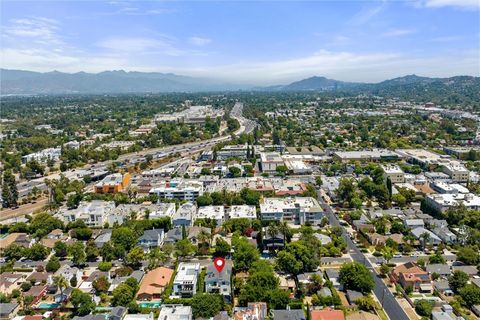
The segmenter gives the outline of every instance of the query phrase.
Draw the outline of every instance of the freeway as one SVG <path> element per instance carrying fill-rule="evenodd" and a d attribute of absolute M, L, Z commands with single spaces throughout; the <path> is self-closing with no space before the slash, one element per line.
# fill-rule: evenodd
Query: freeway
<path fill-rule="evenodd" d="M 378 300 L 381 303 L 384 310 L 390 319 L 395 320 L 409 320 L 408 316 L 385 284 L 376 272 L 369 260 L 367 258 L 350 238 L 345 229 L 341 225 L 336 215 L 328 204 L 325 203 L 319 191 L 317 195 L 323 209 L 326 213 L 330 223 L 333 226 L 337 226 L 342 228 L 342 236 L 345 238 L 350 255 L 354 261 L 364 264 L 374 275 L 375 286 L 373 291 Z"/>
<path fill-rule="evenodd" d="M 143 161 L 147 155 L 152 155 L 154 160 L 170 156 L 179 153 L 196 153 L 211 147 L 219 143 L 231 140 L 231 134 L 210 139 L 182 144 L 143 150 L 138 152 L 120 155 L 117 160 L 101 162 L 91 165 L 87 165 L 82 168 L 69 170 L 61 173 L 69 179 L 74 179 L 79 178 L 79 170 L 85 170 L 98 171 L 107 170 L 109 164 L 113 162 L 118 162 L 131 164 L 135 164 Z M 51 180 L 60 178 L 60 173 L 55 173 L 48 176 L 21 182 L 17 184 L 20 198 L 28 195 L 34 187 L 44 192 L 47 188 L 45 181 L 47 179 Z M 252 120 L 242 117 L 244 104 L 240 102 L 236 102 L 230 113 L 231 117 L 236 119 L 240 122 L 240 127 L 233 135 L 238 136 L 244 133 L 251 133 L 258 124 Z M 23 215 L 32 211 L 25 212 L 22 205 L 20 208 L 9 212 L 1 211 L 1 218 L 5 219 Z"/>

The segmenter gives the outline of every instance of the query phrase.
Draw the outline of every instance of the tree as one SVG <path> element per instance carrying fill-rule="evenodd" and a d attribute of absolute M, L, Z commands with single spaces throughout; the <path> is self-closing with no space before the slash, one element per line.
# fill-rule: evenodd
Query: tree
<path fill-rule="evenodd" d="M 187 239 L 183 239 L 178 241 L 177 241 L 175 245 L 175 253 L 177 257 L 181 257 L 183 258 L 187 256 L 193 255 L 195 252 L 195 248 L 193 244 Z"/>
<path fill-rule="evenodd" d="M 375 283 L 372 275 L 365 265 L 361 264 L 357 262 L 343 264 L 340 270 L 339 279 L 340 283 L 343 284 L 344 288 L 359 291 L 365 294 L 369 293 L 374 287 Z"/>
<path fill-rule="evenodd" d="M 301 271 L 303 267 L 303 263 L 302 262 L 297 260 L 295 256 L 289 252 L 283 250 L 278 253 L 276 261 L 278 268 L 283 271 L 287 273 L 291 274 L 295 276 L 299 274 Z"/>
<path fill-rule="evenodd" d="M 380 268 L 380 274 L 383 276 L 381 277 L 385 277 L 390 273 L 391 269 L 387 264 L 382 264 Z"/>
<path fill-rule="evenodd" d="M 323 183 L 321 176 L 316 176 L 315 178 L 315 182 L 318 187 L 321 187 Z"/>
<path fill-rule="evenodd" d="M 34 235 L 34 236 L 38 238 L 42 238 L 53 230 L 58 229 L 63 229 L 64 225 L 62 221 L 46 212 L 44 213 L 40 213 L 34 216 L 30 223 L 30 229 Z"/>
<path fill-rule="evenodd" d="M 92 300 L 91 296 L 89 294 L 85 293 L 78 289 L 74 289 L 71 294 L 70 298 L 70 302 L 71 302 L 74 308 L 74 314 L 78 316 L 84 316 L 91 313 L 94 309 L 95 308 L 95 304 Z"/>
<path fill-rule="evenodd" d="M 101 271 L 105 272 L 109 271 L 112 267 L 112 263 L 107 261 L 103 261 L 99 263 L 98 268 Z"/>
<path fill-rule="evenodd" d="M 457 253 L 457 259 L 469 265 L 477 265 L 480 261 L 480 256 L 479 252 L 470 246 L 466 246 L 460 248 Z"/>
<path fill-rule="evenodd" d="M 460 296 L 468 307 L 471 307 L 475 305 L 480 304 L 480 288 L 474 284 L 468 284 L 459 290 L 459 292 Z"/>
<path fill-rule="evenodd" d="M 126 251 L 129 251 L 137 242 L 137 237 L 135 233 L 131 228 L 125 227 L 120 227 L 112 230 L 111 242 L 120 247 Z"/>
<path fill-rule="evenodd" d="M 394 254 L 394 250 L 391 247 L 385 246 L 382 250 L 381 252 L 384 258 L 387 263 L 388 264 L 391 259 L 392 259 Z"/>
<path fill-rule="evenodd" d="M 448 280 L 450 288 L 455 292 L 458 293 L 460 289 L 464 287 L 468 283 L 469 277 L 465 272 L 458 270 L 457 270 L 453 272 L 451 276 L 449 276 Z"/>
<path fill-rule="evenodd" d="M 241 169 L 235 166 L 231 166 L 230 168 L 229 166 L 229 171 L 230 175 L 234 178 L 237 178 L 241 176 Z"/>
<path fill-rule="evenodd" d="M 76 287 L 78 283 L 78 281 L 76 275 L 73 275 L 71 279 L 70 280 L 70 286 L 72 287 Z"/>
<path fill-rule="evenodd" d="M 224 306 L 224 302 L 223 297 L 217 294 L 195 294 L 191 301 L 192 312 L 195 319 L 203 318 L 205 319 L 214 317 L 217 314 L 222 310 Z"/>
<path fill-rule="evenodd" d="M 421 316 L 430 317 L 432 313 L 433 309 L 433 306 L 431 302 L 427 300 L 423 299 L 419 300 L 418 299 L 415 303 L 415 311 Z"/>
<path fill-rule="evenodd" d="M 17 205 L 18 197 L 18 192 L 14 175 L 12 174 L 11 170 L 5 170 L 3 174 L 2 191 L 2 206 L 5 208 L 15 207 Z"/>
<path fill-rule="evenodd" d="M 144 252 L 142 248 L 138 246 L 134 246 L 127 255 L 127 259 L 126 260 L 128 264 L 129 265 L 135 268 L 136 267 L 137 267 L 140 265 L 144 258 Z"/>
<path fill-rule="evenodd" d="M 251 267 L 254 262 L 258 261 L 260 256 L 258 251 L 256 247 L 250 243 L 247 239 L 242 237 L 233 243 L 235 247 L 233 257 L 234 263 L 236 270 L 243 271 L 247 270 Z"/>
<path fill-rule="evenodd" d="M 63 290 L 67 288 L 69 284 L 65 277 L 64 277 L 61 275 L 57 276 L 56 275 L 53 279 L 53 283 L 56 287 L 60 289 L 61 296 L 63 296 Z"/>
<path fill-rule="evenodd" d="M 13 243 L 3 249 L 3 257 L 4 257 L 9 261 L 16 261 L 22 258 L 26 252 L 25 248 L 15 243 Z"/>
<path fill-rule="evenodd" d="M 431 237 L 429 233 L 427 232 L 425 232 L 420 235 L 420 236 L 422 240 L 423 248 L 424 249 L 425 249 L 428 242 L 430 241 Z"/>
<path fill-rule="evenodd" d="M 356 300 L 355 304 L 357 305 L 360 310 L 367 311 L 367 312 L 374 311 L 376 303 L 372 297 L 373 296 L 368 295 L 360 298 Z"/>
<path fill-rule="evenodd" d="M 46 247 L 44 246 L 40 243 L 34 243 L 30 248 L 26 249 L 26 256 L 30 259 L 36 261 L 45 260 L 48 255 L 50 250 Z"/>
<path fill-rule="evenodd" d="M 268 304 L 268 308 L 272 310 L 277 309 L 285 309 L 288 304 L 290 301 L 290 294 L 287 290 L 283 290 L 276 288 L 278 289 L 270 290 L 269 293 L 269 297 L 267 301 Z"/>
<path fill-rule="evenodd" d="M 92 285 L 96 292 L 97 297 L 98 296 L 102 293 L 104 293 L 108 292 L 108 287 L 109 289 L 110 284 L 106 276 L 102 276 L 97 279 L 93 281 Z"/>
<path fill-rule="evenodd" d="M 156 248 L 151 249 L 149 253 L 148 254 L 148 258 L 149 264 L 147 268 L 151 270 L 156 268 L 161 264 L 167 261 L 169 257 L 167 254 L 158 247 L 154 247 Z"/>
<path fill-rule="evenodd" d="M 435 253 L 429 257 L 429 264 L 445 264 L 445 260 L 441 253 L 437 252 Z"/>
<path fill-rule="evenodd" d="M 100 251 L 101 256 L 103 261 L 110 261 L 114 259 L 115 258 L 114 249 L 111 242 L 109 241 L 107 241 L 102 247 Z"/>
<path fill-rule="evenodd" d="M 73 256 L 72 257 L 72 261 L 75 265 L 79 266 L 86 262 L 85 245 L 81 242 L 76 241 L 68 247 L 69 255 Z"/>
<path fill-rule="evenodd" d="M 122 283 L 115 288 L 112 293 L 113 297 L 112 300 L 112 305 L 115 306 L 125 306 L 127 305 L 133 300 L 135 293 L 131 287 L 127 284 L 126 283 Z"/>
<path fill-rule="evenodd" d="M 57 271 L 60 267 L 60 262 L 57 256 L 52 256 L 49 260 L 46 265 L 46 271 L 49 272 L 53 273 Z"/>
<path fill-rule="evenodd" d="M 86 246 L 85 249 L 86 260 L 90 262 L 96 262 L 99 255 L 99 251 L 97 247 L 93 241 L 89 241 Z"/>
<path fill-rule="evenodd" d="M 225 257 L 230 254 L 231 248 L 227 241 L 226 241 L 221 238 L 217 238 L 216 241 L 215 245 L 215 249 L 214 256 L 217 257 Z"/>
<path fill-rule="evenodd" d="M 66 243 L 62 241 L 59 241 L 55 242 L 53 250 L 54 250 L 56 256 L 60 258 L 63 258 L 67 256 L 68 252 L 68 248 Z"/>

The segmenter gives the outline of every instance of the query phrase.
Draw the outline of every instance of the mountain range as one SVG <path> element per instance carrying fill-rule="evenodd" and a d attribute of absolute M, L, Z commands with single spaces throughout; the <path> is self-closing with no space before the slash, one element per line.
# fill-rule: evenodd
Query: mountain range
<path fill-rule="evenodd" d="M 480 101 L 480 77 L 466 76 L 458 76 L 446 78 L 432 78 L 409 75 L 375 83 L 344 82 L 317 76 L 283 85 L 260 87 L 227 83 L 210 79 L 182 76 L 169 73 L 146 72 L 107 71 L 95 74 L 82 72 L 74 73 L 65 73 L 56 71 L 44 73 L 16 70 L 0 69 L 0 93 L 4 95 L 53 94 L 81 94 L 124 93 L 187 92 L 241 90 L 270 91 L 286 92 L 291 91 L 336 91 L 353 94 L 366 93 L 387 96 L 393 96 L 402 98 L 416 96 L 424 100 L 436 100 L 453 102 L 458 101 Z"/>

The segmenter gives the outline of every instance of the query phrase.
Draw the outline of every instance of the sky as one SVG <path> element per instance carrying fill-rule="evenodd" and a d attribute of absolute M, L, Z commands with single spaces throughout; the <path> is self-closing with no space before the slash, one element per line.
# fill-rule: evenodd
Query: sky
<path fill-rule="evenodd" d="M 101 72 L 107 70 L 162 72 L 224 80 L 229 82 L 263 85 L 282 84 L 312 76 L 321 76 L 346 81 L 375 82 L 409 74 L 436 77 L 445 77 L 459 75 L 480 75 L 480 0 L 336 1 L 268 1 L 118 1 L 72 0 L 41 1 L 1 0 L 0 63 L 2 68 L 47 72 L 55 70 L 66 72 Z"/>

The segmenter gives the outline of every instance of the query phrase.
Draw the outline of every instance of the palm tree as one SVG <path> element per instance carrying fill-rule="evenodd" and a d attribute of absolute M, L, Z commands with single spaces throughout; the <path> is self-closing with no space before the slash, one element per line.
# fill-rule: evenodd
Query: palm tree
<path fill-rule="evenodd" d="M 61 297 L 63 301 L 63 290 L 69 287 L 69 283 L 65 277 L 61 275 L 58 276 L 55 276 L 53 279 L 53 284 L 60 289 Z"/>
<path fill-rule="evenodd" d="M 429 233 L 425 232 L 420 235 L 421 239 L 422 237 L 423 243 L 423 249 L 424 251 L 427 243 L 428 241 L 429 243 L 430 238 L 431 238 Z"/>
<path fill-rule="evenodd" d="M 273 247 L 275 250 L 275 239 L 277 235 L 278 231 L 278 229 L 276 225 L 272 223 L 268 226 L 267 231 L 267 233 L 270 237 L 272 240 Z"/>
<path fill-rule="evenodd" d="M 210 244 L 209 241 L 211 237 L 210 233 L 208 232 L 204 229 L 202 229 L 199 233 L 197 238 L 200 243 L 206 243 Z"/>
<path fill-rule="evenodd" d="M 278 227 L 278 230 L 283 236 L 284 245 L 286 245 L 286 238 L 288 234 L 289 236 L 290 230 L 288 226 L 287 222 L 283 221 L 283 223 L 282 221 Z"/>

